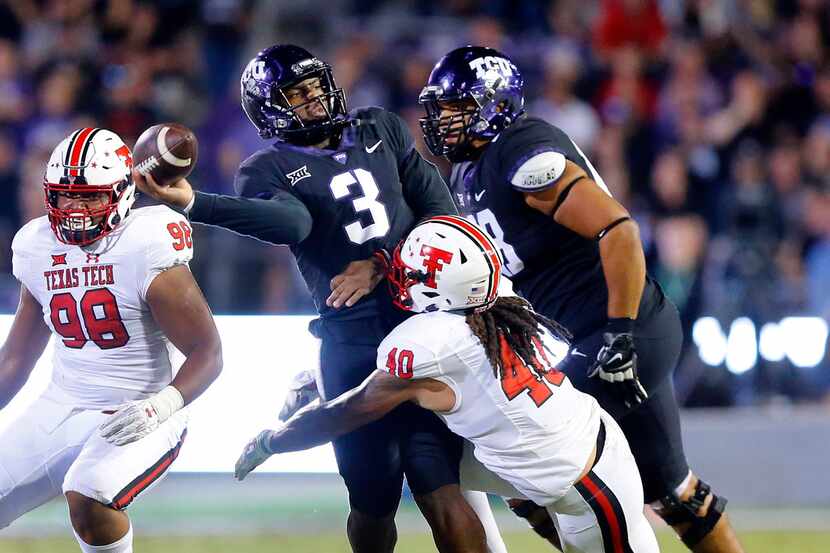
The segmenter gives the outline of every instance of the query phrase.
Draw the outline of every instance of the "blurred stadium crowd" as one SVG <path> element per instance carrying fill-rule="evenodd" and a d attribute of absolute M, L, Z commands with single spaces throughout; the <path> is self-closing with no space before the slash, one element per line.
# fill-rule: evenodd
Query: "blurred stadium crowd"
<path fill-rule="evenodd" d="M 616 197 L 632 210 L 641 227 L 651 270 L 681 310 L 691 345 L 692 323 L 703 315 L 715 316 L 726 328 L 735 318 L 748 317 L 757 327 L 795 314 L 830 318 L 830 9 L 824 0 L 553 0 L 549 1 L 471 0 L 380 1 L 374 0 L 284 1 L 252 0 L 15 0 L 0 2 L 0 260 L 0 309 L 9 313 L 16 307 L 17 285 L 10 273 L 10 239 L 22 223 L 42 214 L 41 174 L 52 147 L 74 128 L 91 125 L 113 129 L 130 145 L 146 126 L 170 119 L 194 127 L 201 142 L 199 166 L 191 181 L 203 190 L 231 193 L 236 166 L 263 145 L 238 106 L 238 76 L 249 56 L 274 42 L 297 42 L 331 63 L 352 107 L 379 104 L 405 116 L 419 142 L 417 97 L 434 62 L 449 49 L 470 42 L 494 47 L 512 56 L 526 76 L 529 112 L 563 128 L 589 155 Z M 311 313 L 313 307 L 286 248 L 267 247 L 221 230 L 197 228 L 198 249 L 193 268 L 216 313 Z M 724 405 L 826 398 L 830 383 L 828 360 L 806 372 L 785 361 L 759 361 L 753 370 L 741 375 L 704 364 L 694 351 L 685 357 L 678 374 L 678 390 L 686 405 Z"/>

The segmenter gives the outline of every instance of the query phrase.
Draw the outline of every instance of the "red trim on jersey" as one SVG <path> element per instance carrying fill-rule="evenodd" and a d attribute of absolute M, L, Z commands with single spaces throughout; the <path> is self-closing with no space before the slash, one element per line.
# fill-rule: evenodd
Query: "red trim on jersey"
<path fill-rule="evenodd" d="M 497 249 L 491 239 L 477 227 L 462 217 L 452 216 L 435 216 L 426 221 L 435 220 L 458 226 L 472 236 L 484 250 L 485 254 L 490 261 L 493 267 L 493 278 L 492 289 L 488 296 L 488 301 L 492 301 L 497 295 L 498 286 L 502 267 L 501 260 Z"/>

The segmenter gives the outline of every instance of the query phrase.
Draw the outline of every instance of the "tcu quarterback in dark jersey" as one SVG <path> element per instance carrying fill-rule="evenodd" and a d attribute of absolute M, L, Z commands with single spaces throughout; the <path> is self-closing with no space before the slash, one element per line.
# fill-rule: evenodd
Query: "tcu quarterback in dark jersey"
<path fill-rule="evenodd" d="M 436 64 L 419 99 L 427 114 L 420 122 L 429 151 L 452 161 L 451 189 L 461 210 L 489 232 L 502 249 L 506 273 L 537 311 L 564 324 L 574 334 L 573 346 L 561 367 L 577 387 L 595 396 L 620 422 L 642 473 L 646 501 L 673 527 L 692 551 L 735 552 L 742 550 L 723 512 L 726 501 L 690 471 L 682 447 L 678 409 L 671 380 L 683 337 L 677 311 L 647 272 L 637 226 L 623 206 L 612 198 L 599 174 L 574 142 L 561 129 L 524 114 L 523 79 L 513 61 L 493 49 L 469 46 L 451 51 Z M 552 523 L 540 519 L 539 508 L 528 502 L 512 502 L 515 512 L 529 519 L 541 534 L 552 536 Z"/>
<path fill-rule="evenodd" d="M 331 67 L 301 47 L 277 44 L 258 53 L 248 64 L 241 77 L 241 105 L 262 138 L 277 140 L 242 163 L 234 184 L 239 197 L 194 192 L 184 179 L 165 189 L 137 175 L 138 185 L 155 198 L 186 211 L 193 222 L 218 226 L 271 243 L 289 245 L 320 313 L 310 330 L 321 339 L 321 387 L 324 397 L 333 398 L 361 383 L 374 369 L 378 344 L 401 320 L 385 290 L 369 292 L 357 305 L 340 311 L 336 307 L 345 300 L 349 306 L 363 294 L 359 289 L 345 289 L 332 277 L 359 264 L 370 264 L 373 252 L 395 246 L 421 218 L 456 211 L 438 171 L 415 151 L 412 138 L 401 118 L 377 107 L 347 112 L 344 91 L 336 86 Z M 355 553 L 392 552 L 396 539 L 394 515 L 400 499 L 404 474 L 443 552 L 484 552 L 486 546 L 482 527 L 458 488 L 461 442 L 433 414 L 409 404 L 377 422 L 347 435 L 334 443 L 339 470 L 348 488 L 351 510 L 348 523 L 349 540 Z"/>

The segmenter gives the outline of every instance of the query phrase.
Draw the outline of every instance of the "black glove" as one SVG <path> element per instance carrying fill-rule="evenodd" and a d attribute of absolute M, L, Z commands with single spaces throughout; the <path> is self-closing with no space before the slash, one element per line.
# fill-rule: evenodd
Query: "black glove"
<path fill-rule="evenodd" d="M 637 358 L 632 332 L 634 322 L 630 319 L 611 319 L 607 330 L 603 335 L 605 345 L 599 350 L 596 360 L 588 373 L 589 378 L 597 376 L 601 379 L 610 383 L 617 384 L 616 388 L 620 393 L 627 408 L 641 403 L 647 399 L 648 395 L 639 380 L 637 369 Z"/>

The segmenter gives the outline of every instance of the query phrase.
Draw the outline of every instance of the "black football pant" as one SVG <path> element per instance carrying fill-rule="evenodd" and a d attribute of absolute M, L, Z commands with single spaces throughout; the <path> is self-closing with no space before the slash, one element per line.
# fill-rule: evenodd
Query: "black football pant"
<path fill-rule="evenodd" d="M 618 421 L 628 441 L 642 477 L 646 504 L 650 503 L 673 493 L 676 487 L 682 483 L 689 471 L 682 444 L 679 411 L 674 392 L 672 378 L 682 345 L 682 328 L 677 310 L 671 302 L 663 298 L 659 302 L 646 307 L 647 315 L 638 319 L 635 327 L 634 340 L 638 358 L 638 368 L 641 382 L 650 396 L 642 405 L 627 408 L 615 389 L 616 384 L 606 382 L 596 377 L 588 379 L 587 374 L 602 343 L 602 328 L 575 339 L 573 345 L 587 356 L 570 355 L 560 367 L 568 376 L 576 388 L 595 397 L 603 408 Z"/>

